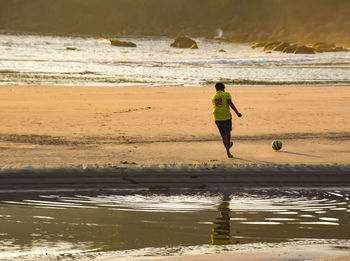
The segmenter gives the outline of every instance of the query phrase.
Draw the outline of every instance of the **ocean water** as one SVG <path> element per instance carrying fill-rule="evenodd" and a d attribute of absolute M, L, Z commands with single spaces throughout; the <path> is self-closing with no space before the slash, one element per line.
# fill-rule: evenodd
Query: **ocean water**
<path fill-rule="evenodd" d="M 19 257 L 23 260 L 58 260 L 68 254 L 71 260 L 81 253 L 90 253 L 90 257 L 112 253 L 134 260 L 130 257 L 149 257 L 161 255 L 166 256 L 195 253 L 210 253 L 240 250 L 254 250 L 284 244 L 292 249 L 301 244 L 323 244 L 322 249 L 329 244 L 334 244 L 348 254 L 350 238 L 349 229 L 350 206 L 349 191 L 267 191 L 233 193 L 228 195 L 212 194 L 175 195 L 169 194 L 129 194 L 125 195 L 109 194 L 90 195 L 76 194 L 48 194 L 36 195 L 6 194 L 0 195 L 0 260 L 14 260 Z M 228 218 L 225 222 L 229 241 L 221 249 L 212 245 L 213 230 L 225 213 Z"/>
<path fill-rule="evenodd" d="M 178 49 L 170 47 L 173 39 L 165 37 L 127 37 L 120 40 L 131 41 L 137 44 L 136 48 L 115 47 L 110 44 L 108 39 L 87 37 L 67 37 L 57 36 L 0 34 L 0 85 L 16 84 L 33 85 L 65 85 L 108 86 L 202 86 L 211 85 L 218 80 L 233 84 L 250 85 L 268 85 L 272 84 L 285 85 L 295 84 L 312 85 L 338 85 L 350 83 L 350 52 L 318 53 L 314 55 L 303 55 L 285 54 L 278 52 L 266 53 L 261 49 L 250 49 L 250 43 L 233 43 L 201 38 L 196 39 L 199 49 L 195 50 L 185 49 Z M 66 47 L 73 47 L 77 50 L 67 50 Z M 226 52 L 218 52 L 221 48 Z"/>

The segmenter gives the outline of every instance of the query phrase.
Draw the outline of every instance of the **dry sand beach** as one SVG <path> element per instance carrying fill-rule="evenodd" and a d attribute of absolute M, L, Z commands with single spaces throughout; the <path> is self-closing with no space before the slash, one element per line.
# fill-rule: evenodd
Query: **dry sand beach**
<path fill-rule="evenodd" d="M 211 98 L 214 93 L 214 87 L 94 87 L 30 86 L 1 86 L 0 91 L 0 161 L 2 169 L 42 168 L 66 167 L 82 165 L 89 166 L 126 165 L 141 166 L 166 165 L 178 167 L 185 164 L 200 165 L 224 165 L 297 164 L 326 165 L 333 164 L 348 165 L 350 157 L 350 106 L 350 87 L 237 87 L 231 86 L 226 89 L 232 94 L 234 103 L 243 114 L 242 118 L 233 117 L 233 159 L 226 158 L 225 151 L 213 120 Z M 281 139 L 283 143 L 283 150 L 275 153 L 271 148 L 272 139 Z"/>

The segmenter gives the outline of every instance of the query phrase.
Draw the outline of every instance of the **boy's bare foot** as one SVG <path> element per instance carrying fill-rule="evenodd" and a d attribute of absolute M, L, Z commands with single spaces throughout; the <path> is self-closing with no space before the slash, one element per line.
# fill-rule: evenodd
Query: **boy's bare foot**
<path fill-rule="evenodd" d="M 231 140 L 229 147 L 230 149 L 233 145 L 233 142 Z"/>
<path fill-rule="evenodd" d="M 227 154 L 228 158 L 233 158 L 233 155 L 232 154 L 228 152 Z"/>

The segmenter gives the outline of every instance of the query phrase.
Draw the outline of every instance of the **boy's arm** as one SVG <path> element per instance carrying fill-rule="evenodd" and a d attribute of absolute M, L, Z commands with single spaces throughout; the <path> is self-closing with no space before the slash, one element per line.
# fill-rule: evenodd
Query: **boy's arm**
<path fill-rule="evenodd" d="M 229 105 L 234 111 L 237 115 L 239 117 L 243 116 L 241 115 L 243 114 L 239 113 L 237 109 L 234 104 L 233 104 L 231 99 L 228 99 L 227 101 Z"/>

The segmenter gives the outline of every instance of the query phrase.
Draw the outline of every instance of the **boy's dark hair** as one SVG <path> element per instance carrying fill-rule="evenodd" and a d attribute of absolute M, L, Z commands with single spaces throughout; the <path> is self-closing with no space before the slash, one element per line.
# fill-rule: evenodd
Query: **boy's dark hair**
<path fill-rule="evenodd" d="M 223 90 L 224 90 L 225 86 L 223 83 L 220 82 L 215 84 L 216 91 Z"/>

